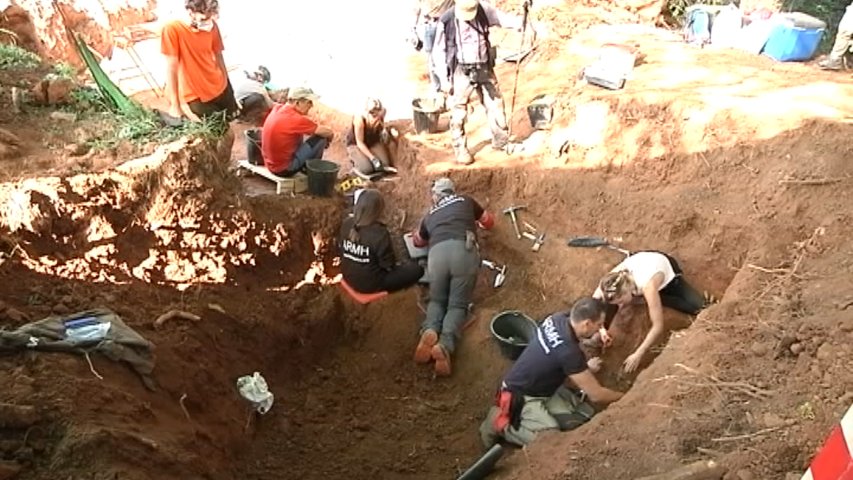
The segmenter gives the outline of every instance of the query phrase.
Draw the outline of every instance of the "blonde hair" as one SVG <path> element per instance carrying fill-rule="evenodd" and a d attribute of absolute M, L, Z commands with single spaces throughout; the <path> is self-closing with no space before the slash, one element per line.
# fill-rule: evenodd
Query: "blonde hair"
<path fill-rule="evenodd" d="M 621 297 L 626 293 L 633 292 L 633 282 L 627 269 L 611 272 L 609 272 L 600 280 L 599 287 L 603 295 L 604 301 L 611 302 Z"/>

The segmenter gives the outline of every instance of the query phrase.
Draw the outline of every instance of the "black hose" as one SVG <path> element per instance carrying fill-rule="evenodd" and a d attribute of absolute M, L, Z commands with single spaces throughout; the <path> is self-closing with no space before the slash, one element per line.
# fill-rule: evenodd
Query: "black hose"
<path fill-rule="evenodd" d="M 497 463 L 503 455 L 506 449 L 499 444 L 495 444 L 473 465 L 460 476 L 456 480 L 481 480 L 487 477 L 494 469 Z"/>

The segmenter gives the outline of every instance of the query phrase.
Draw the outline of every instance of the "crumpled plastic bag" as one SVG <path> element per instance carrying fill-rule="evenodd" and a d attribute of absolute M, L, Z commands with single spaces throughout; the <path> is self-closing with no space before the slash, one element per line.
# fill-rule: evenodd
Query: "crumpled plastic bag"
<path fill-rule="evenodd" d="M 266 381 L 259 372 L 254 372 L 253 376 L 244 376 L 237 379 L 237 387 L 242 397 L 251 403 L 255 408 L 258 413 L 263 414 L 267 413 L 273 405 L 274 395 L 270 392 Z"/>

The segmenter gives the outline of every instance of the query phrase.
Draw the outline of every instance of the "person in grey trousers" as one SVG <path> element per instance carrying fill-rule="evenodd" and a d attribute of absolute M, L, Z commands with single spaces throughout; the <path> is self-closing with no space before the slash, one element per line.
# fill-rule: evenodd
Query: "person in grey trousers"
<path fill-rule="evenodd" d="M 448 377 L 451 373 L 451 357 L 468 314 L 468 308 L 476 282 L 480 264 L 476 233 L 476 228 L 490 229 L 494 224 L 494 215 L 487 211 L 475 200 L 469 196 L 457 194 L 453 182 L 448 178 L 438 178 L 431 187 L 433 205 L 413 235 L 413 243 L 419 247 L 429 246 L 427 271 L 430 280 L 429 301 L 419 341 L 414 354 L 415 362 L 424 364 L 434 361 L 435 375 Z"/>

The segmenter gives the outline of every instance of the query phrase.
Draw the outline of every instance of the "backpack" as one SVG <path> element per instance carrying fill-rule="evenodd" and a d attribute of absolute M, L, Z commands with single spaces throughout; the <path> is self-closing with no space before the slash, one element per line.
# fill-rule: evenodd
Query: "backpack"
<path fill-rule="evenodd" d="M 708 11 L 701 8 L 694 8 L 687 11 L 685 15 L 685 20 L 683 30 L 684 40 L 689 43 L 701 46 L 710 43 L 711 37 L 711 26 L 712 18 Z"/>

